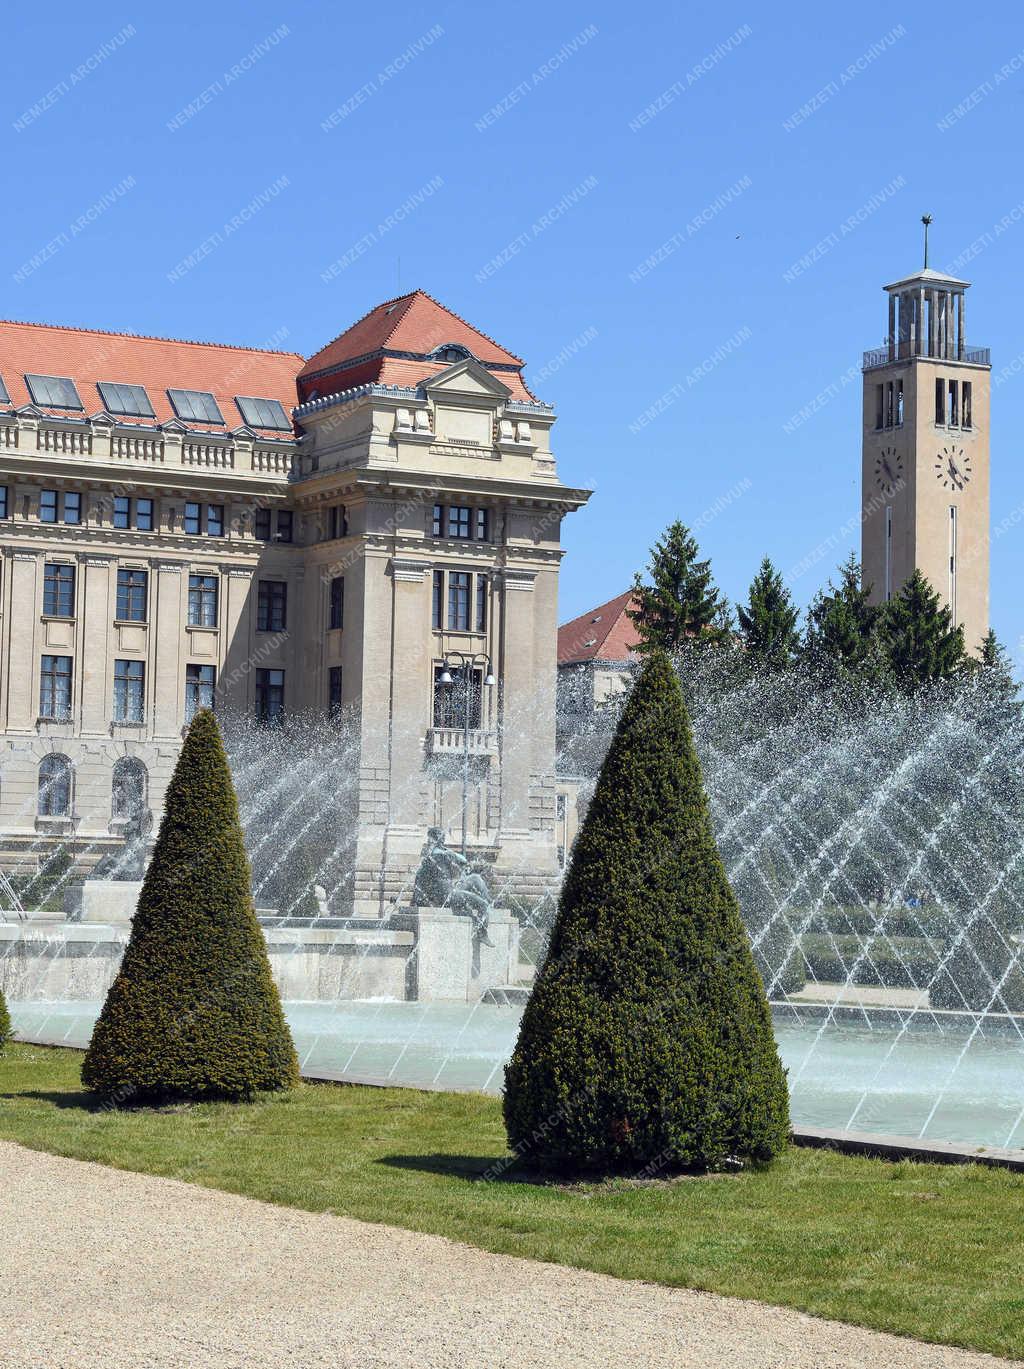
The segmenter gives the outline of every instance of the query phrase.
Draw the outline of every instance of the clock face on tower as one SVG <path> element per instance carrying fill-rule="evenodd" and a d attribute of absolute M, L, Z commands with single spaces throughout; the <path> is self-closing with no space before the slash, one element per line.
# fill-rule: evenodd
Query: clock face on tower
<path fill-rule="evenodd" d="M 961 446 L 943 447 L 937 455 L 935 462 L 936 475 L 946 489 L 963 490 L 971 477 L 971 459 Z"/>
<path fill-rule="evenodd" d="M 887 496 L 892 496 L 903 483 L 903 457 L 894 446 L 886 446 L 881 449 L 875 463 L 875 479 L 880 490 Z"/>

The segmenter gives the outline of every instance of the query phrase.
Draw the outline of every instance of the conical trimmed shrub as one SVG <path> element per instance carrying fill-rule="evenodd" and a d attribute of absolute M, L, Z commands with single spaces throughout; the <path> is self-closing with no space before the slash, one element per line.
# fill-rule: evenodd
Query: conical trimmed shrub
<path fill-rule="evenodd" d="M 162 824 L 145 880 L 120 971 L 107 996 L 82 1067 L 82 1082 L 106 1098 L 124 1102 L 249 1098 L 261 1091 L 288 1088 L 298 1081 L 297 1058 L 271 974 L 264 938 L 254 912 L 249 869 L 228 762 L 212 712 L 201 711 L 191 725 L 166 794 Z"/>
<path fill-rule="evenodd" d="M 0 989 L 0 1051 L 2 1051 L 11 1034 L 11 1023 L 3 992 Z"/>
<path fill-rule="evenodd" d="M 554 1172 L 634 1172 L 644 1169 L 714 1168 L 731 1159 L 766 1161 L 784 1149 L 789 1131 L 787 1084 L 774 1039 L 769 1008 L 734 896 L 717 850 L 701 773 L 679 684 L 666 654 L 657 651 L 649 659 L 622 713 L 563 887 L 548 957 L 524 1012 L 518 1042 L 506 1072 L 504 1111 L 510 1145 L 527 1164 Z"/>

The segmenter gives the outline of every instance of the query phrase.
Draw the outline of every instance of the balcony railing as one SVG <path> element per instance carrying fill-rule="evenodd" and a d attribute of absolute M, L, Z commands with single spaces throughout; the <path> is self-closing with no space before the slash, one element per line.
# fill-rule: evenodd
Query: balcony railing
<path fill-rule="evenodd" d="M 466 744 L 466 733 L 463 727 L 435 727 L 429 730 L 427 741 L 429 753 L 433 755 L 462 755 Z M 468 734 L 470 755 L 491 755 L 497 753 L 497 743 L 496 732 L 489 730 L 471 728 Z"/>
<path fill-rule="evenodd" d="M 900 340 L 891 349 L 887 346 L 870 349 L 863 353 L 863 369 L 868 370 L 888 364 L 892 361 L 908 359 L 914 356 L 921 356 L 940 361 L 946 360 L 961 361 L 979 365 L 990 365 L 990 348 L 964 347 L 962 355 L 947 357 L 928 351 L 915 351 L 910 340 Z"/>

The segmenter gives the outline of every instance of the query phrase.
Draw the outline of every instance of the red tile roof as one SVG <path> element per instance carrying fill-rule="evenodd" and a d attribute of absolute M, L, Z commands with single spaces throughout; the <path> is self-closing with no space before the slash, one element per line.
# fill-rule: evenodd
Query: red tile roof
<path fill-rule="evenodd" d="M 441 344 L 453 343 L 461 345 L 511 391 L 513 399 L 532 401 L 534 397 L 524 383 L 521 372 L 524 362 L 420 289 L 378 305 L 308 360 L 299 375 L 299 388 L 302 399 L 325 395 L 373 381 L 380 383 L 412 387 L 421 380 L 445 370 L 450 363 L 428 357 Z"/>
<path fill-rule="evenodd" d="M 193 389 L 213 392 L 225 420 L 224 424 L 187 424 L 213 432 L 229 431 L 245 424 L 234 396 L 278 399 L 288 415 L 295 403 L 295 377 L 303 362 L 299 354 L 32 323 L 0 321 L 0 373 L 15 408 L 33 402 L 24 378 L 26 373 L 70 377 L 78 388 L 83 410 L 43 409 L 43 413 L 65 417 L 89 417 L 105 409 L 96 383 L 102 381 L 145 386 L 158 423 L 177 418 L 167 394 L 167 388 Z M 153 419 L 124 419 L 118 414 L 118 422 L 153 423 Z M 280 437 L 289 436 L 280 430 L 259 430 Z"/>
<path fill-rule="evenodd" d="M 634 625 L 626 612 L 633 604 L 633 592 L 630 590 L 559 627 L 557 658 L 559 665 L 576 664 L 594 661 L 625 661 L 631 658 L 639 639 Z"/>

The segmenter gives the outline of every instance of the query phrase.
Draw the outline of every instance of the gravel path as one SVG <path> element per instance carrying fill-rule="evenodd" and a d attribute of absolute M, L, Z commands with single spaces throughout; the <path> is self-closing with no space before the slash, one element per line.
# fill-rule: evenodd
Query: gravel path
<path fill-rule="evenodd" d="M 187 1369 L 330 1366 L 334 1369 L 513 1369 L 609 1369 L 613 1366 L 720 1369 L 980 1369 L 1009 1364 L 986 1356 L 911 1342 L 750 1302 L 648 1285 L 478 1251 L 446 1240 L 338 1217 L 303 1213 L 180 1183 L 42 1154 L 0 1142 L 0 1364 L 5 1369 Z"/>

